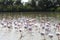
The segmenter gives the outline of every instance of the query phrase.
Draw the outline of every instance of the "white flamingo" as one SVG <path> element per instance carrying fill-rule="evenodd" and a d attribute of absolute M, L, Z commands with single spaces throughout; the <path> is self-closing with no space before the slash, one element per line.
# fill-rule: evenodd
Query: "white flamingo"
<path fill-rule="evenodd" d="M 56 34 L 58 38 L 58 40 L 60 40 L 59 38 L 60 34 L 60 32 L 56 32 Z"/>
<path fill-rule="evenodd" d="M 47 35 L 49 36 L 51 40 L 53 40 L 52 37 L 53 39 L 53 35 L 54 34 L 50 33 Z"/>

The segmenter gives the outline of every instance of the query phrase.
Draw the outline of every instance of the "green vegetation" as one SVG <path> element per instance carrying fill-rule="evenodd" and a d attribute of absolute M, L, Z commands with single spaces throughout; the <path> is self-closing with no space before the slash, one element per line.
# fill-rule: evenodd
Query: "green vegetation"
<path fill-rule="evenodd" d="M 0 0 L 0 11 L 10 11 L 8 12 L 12 11 L 11 12 L 17 11 L 17 12 L 21 11 L 25 12 L 23 11 L 60 11 L 60 1 L 58 0 L 55 2 L 56 1 L 51 2 L 53 1 L 44 0 L 38 1 L 38 6 L 36 5 L 36 1 L 32 0 L 31 3 L 26 3 L 24 6 L 22 2 L 21 4 L 21 0 L 14 1 L 12 0 L 7 1 L 9 0 Z"/>

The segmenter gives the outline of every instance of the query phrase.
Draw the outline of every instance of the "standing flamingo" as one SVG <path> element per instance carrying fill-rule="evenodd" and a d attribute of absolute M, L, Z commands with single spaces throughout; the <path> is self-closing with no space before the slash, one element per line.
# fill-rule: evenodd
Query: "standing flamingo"
<path fill-rule="evenodd" d="M 56 32 L 56 34 L 58 38 L 58 40 L 60 40 L 59 38 L 60 34 L 60 32 Z"/>

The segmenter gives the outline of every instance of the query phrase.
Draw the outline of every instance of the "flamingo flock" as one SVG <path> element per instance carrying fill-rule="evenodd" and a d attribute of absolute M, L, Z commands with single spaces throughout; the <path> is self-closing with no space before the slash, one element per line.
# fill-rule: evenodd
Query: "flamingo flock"
<path fill-rule="evenodd" d="M 39 21 L 38 18 L 32 18 L 24 17 L 20 17 L 18 18 L 8 19 L 4 18 L 0 19 L 0 40 L 60 40 L 60 21 L 55 18 L 54 20 L 54 17 L 45 17 L 47 18 L 43 17 L 39 17 Z"/>

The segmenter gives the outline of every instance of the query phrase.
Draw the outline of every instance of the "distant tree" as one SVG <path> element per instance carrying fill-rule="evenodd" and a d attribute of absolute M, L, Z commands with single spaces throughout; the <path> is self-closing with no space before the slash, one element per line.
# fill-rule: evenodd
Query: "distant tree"
<path fill-rule="evenodd" d="M 11 0 L 5 0 L 4 3 L 4 5 L 12 5 L 13 3 L 13 1 Z"/>
<path fill-rule="evenodd" d="M 45 9 L 45 5 L 46 6 L 44 1 L 42 0 L 43 1 L 39 1 L 39 3 L 38 3 L 40 8 L 43 9 Z"/>
<path fill-rule="evenodd" d="M 45 4 L 47 8 L 53 7 L 51 6 L 53 5 L 51 1 L 46 1 Z"/>
<path fill-rule="evenodd" d="M 41 0 L 40 2 L 39 0 L 39 5 L 42 11 L 43 9 L 44 11 L 47 10 L 48 11 L 52 8 L 54 8 L 54 11 L 57 7 L 56 4 L 57 6 L 57 2 L 53 2 L 48 0 Z"/>
<path fill-rule="evenodd" d="M 7 2 L 10 3 L 11 6 L 13 3 L 13 2 L 14 1 L 10 0 Z"/>
<path fill-rule="evenodd" d="M 60 0 L 57 0 L 57 1 L 60 6 Z"/>
<path fill-rule="evenodd" d="M 1 0 L 0 3 L 0 5 L 4 5 L 5 0 Z"/>
<path fill-rule="evenodd" d="M 34 0 L 31 1 L 31 6 L 34 7 L 36 6 L 36 4 Z"/>
<path fill-rule="evenodd" d="M 21 0 L 17 0 L 15 3 L 16 5 L 20 5 L 21 4 Z"/>

